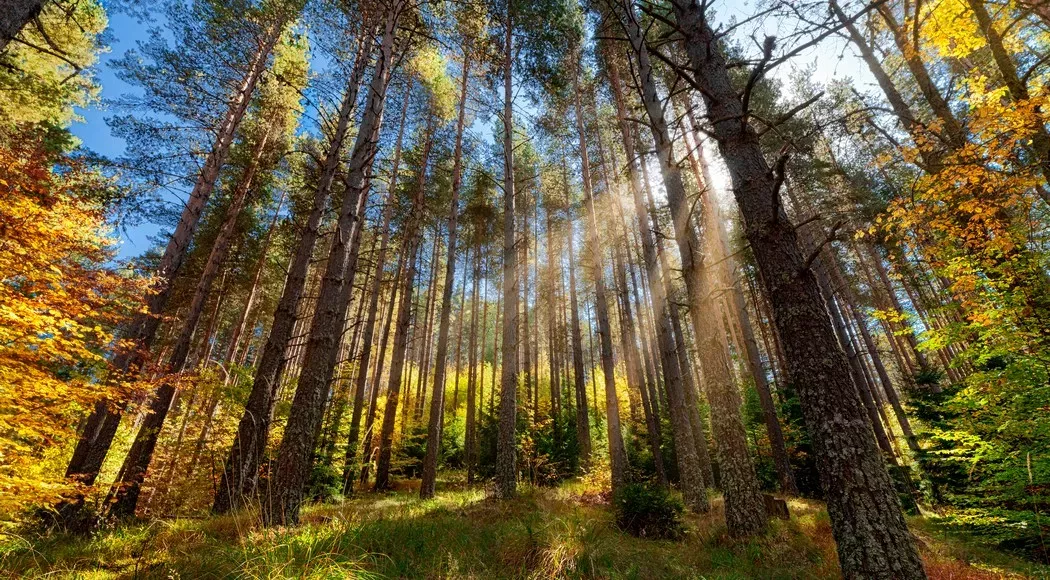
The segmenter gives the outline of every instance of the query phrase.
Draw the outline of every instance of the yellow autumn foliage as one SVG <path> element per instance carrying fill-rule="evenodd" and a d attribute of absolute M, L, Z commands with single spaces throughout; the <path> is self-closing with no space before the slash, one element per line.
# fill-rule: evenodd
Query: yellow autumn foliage
<path fill-rule="evenodd" d="M 113 242 L 104 225 L 104 212 L 90 196 L 107 186 L 102 178 L 75 163 L 66 163 L 57 171 L 52 157 L 38 140 L 28 140 L 0 147 L 0 292 L 0 513 L 11 516 L 30 505 L 51 501 L 69 489 L 60 468 L 42 469 L 57 453 L 76 440 L 77 421 L 106 390 L 102 379 L 108 365 L 105 353 L 114 343 L 115 329 L 133 309 L 142 307 L 135 297 L 141 296 L 144 284 L 111 268 Z"/>

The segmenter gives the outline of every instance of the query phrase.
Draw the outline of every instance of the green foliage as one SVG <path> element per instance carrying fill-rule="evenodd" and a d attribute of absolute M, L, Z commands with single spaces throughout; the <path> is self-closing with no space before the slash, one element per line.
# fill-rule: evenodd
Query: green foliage
<path fill-rule="evenodd" d="M 85 107 L 96 98 L 98 90 L 90 71 L 103 49 L 100 37 L 108 22 L 105 11 L 96 0 L 70 2 L 57 0 L 45 3 L 39 18 L 25 27 L 16 40 L 11 42 L 0 58 L 0 83 L 4 96 L 0 101 L 0 134 L 16 127 L 23 131 L 27 126 L 39 124 L 65 128 L 76 118 L 74 107 Z"/>
<path fill-rule="evenodd" d="M 682 517 L 685 507 L 679 498 L 672 496 L 664 487 L 640 484 L 629 484 L 617 491 L 613 498 L 617 526 L 622 530 L 638 537 L 654 539 L 678 539 L 682 537 L 684 530 Z"/>

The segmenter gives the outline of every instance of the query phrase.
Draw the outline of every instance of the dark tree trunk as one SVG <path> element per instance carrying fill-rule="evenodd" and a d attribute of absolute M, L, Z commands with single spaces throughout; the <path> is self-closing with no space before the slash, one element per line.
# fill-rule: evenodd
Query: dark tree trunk
<path fill-rule="evenodd" d="M 414 282 L 416 277 L 418 257 L 416 250 L 421 241 L 420 234 L 428 164 L 433 142 L 436 120 L 435 116 L 432 112 L 428 117 L 419 172 L 413 203 L 405 227 L 403 241 L 411 255 L 405 271 L 397 319 L 394 330 L 394 340 L 387 394 L 379 441 L 379 450 L 374 485 L 374 491 L 384 490 L 388 488 L 393 435 L 395 426 L 407 346 L 409 325 L 412 313 Z"/>
<path fill-rule="evenodd" d="M 119 373 L 134 377 L 147 357 L 171 294 L 173 283 L 185 259 L 187 249 L 212 191 L 221 168 L 226 160 L 236 132 L 245 114 L 255 88 L 265 69 L 271 52 L 279 39 L 284 27 L 284 20 L 271 25 L 251 61 L 241 84 L 228 103 L 228 107 L 202 169 L 183 209 L 179 222 L 167 245 L 157 269 L 154 286 L 148 295 L 146 312 L 136 316 L 123 334 L 132 346 L 117 352 L 112 365 Z M 86 485 L 93 484 L 111 445 L 120 421 L 123 402 L 102 400 L 98 402 L 87 420 L 66 470 L 66 476 Z M 68 505 L 77 506 L 83 499 L 78 497 Z"/>
<path fill-rule="evenodd" d="M 503 63 L 504 87 L 504 192 L 503 288 L 505 295 L 503 310 L 502 333 L 501 391 L 495 477 L 497 498 L 508 499 L 516 495 L 516 438 L 515 434 L 517 406 L 516 395 L 517 384 L 518 314 L 518 290 L 515 221 L 515 196 L 514 165 L 512 65 L 513 53 L 513 6 L 508 2 L 506 15 Z"/>
<path fill-rule="evenodd" d="M 295 329 L 309 269 L 333 182 L 338 168 L 339 156 L 349 125 L 365 63 L 369 60 L 370 45 L 365 41 L 355 62 L 355 74 L 348 86 L 340 107 L 338 121 L 329 146 L 314 195 L 309 216 L 299 236 L 296 252 L 289 267 L 270 331 L 256 370 L 251 391 L 238 427 L 233 444 L 226 460 L 222 477 L 211 510 L 216 513 L 226 513 L 241 506 L 254 494 L 261 460 L 267 441 L 280 377 L 286 365 L 286 354 Z"/>
<path fill-rule="evenodd" d="M 457 123 L 452 180 L 451 204 L 448 225 L 448 253 L 445 276 L 445 284 L 442 293 L 436 356 L 434 384 L 428 428 L 427 448 L 424 461 L 420 494 L 422 498 L 434 497 L 437 462 L 442 432 L 449 332 L 458 236 L 458 216 L 459 194 L 462 182 L 462 155 L 465 124 L 467 93 L 469 82 L 471 50 L 469 44 L 464 47 L 459 109 Z M 471 397 L 468 392 L 468 415 L 467 454 L 469 458 Z"/>
<path fill-rule="evenodd" d="M 805 263 L 796 231 L 778 202 L 779 194 L 775 176 L 762 153 L 757 134 L 747 123 L 741 97 L 730 80 L 725 58 L 698 2 L 674 0 L 675 17 L 686 39 L 683 45 L 689 57 L 694 80 L 700 85 L 716 141 L 729 169 L 746 236 L 752 248 L 772 305 L 774 323 L 783 342 L 791 381 L 799 396 L 807 428 L 813 442 L 843 575 L 848 578 L 926 578 L 923 566 L 901 511 L 900 503 L 870 428 L 851 376 L 845 355 L 835 343 L 834 332 L 815 279 Z"/>
<path fill-rule="evenodd" d="M 590 429 L 584 369 L 581 325 L 579 317 L 579 307 L 575 269 L 574 232 L 573 221 L 570 215 L 566 221 L 566 245 L 569 261 L 569 293 L 570 303 L 569 307 L 571 331 L 573 369 L 573 380 L 576 410 L 576 432 L 580 464 L 585 465 L 589 462 L 591 447 Z M 571 207 L 567 166 L 563 162 L 563 173 L 566 209 Z"/>
<path fill-rule="evenodd" d="M 44 4 L 44 0 L 5 0 L 0 6 L 0 54 L 4 51 L 9 42 L 14 39 L 25 26 L 40 14 Z"/>
<path fill-rule="evenodd" d="M 397 185 L 405 125 L 413 82 L 411 77 L 405 90 L 403 99 L 398 133 L 382 219 L 381 238 L 378 253 L 375 259 L 375 274 L 370 292 L 368 315 L 363 332 L 365 339 L 359 359 L 359 372 L 355 379 L 354 394 L 354 403 L 343 471 L 343 495 L 349 495 L 353 490 L 353 481 L 355 477 L 354 465 L 358 448 L 360 444 L 360 425 L 364 408 L 365 389 L 371 357 L 377 314 L 380 309 L 379 300 L 383 285 L 383 277 L 389 245 L 391 229 L 391 221 L 395 205 L 394 193 Z M 377 351 L 376 376 L 382 372 L 382 362 L 385 348 L 385 344 Z M 374 416 L 374 402 L 370 401 L 370 417 Z M 371 418 L 367 427 L 371 429 Z"/>
<path fill-rule="evenodd" d="M 356 272 L 356 260 L 363 224 L 363 209 L 367 194 L 368 177 L 374 157 L 393 60 L 393 54 L 398 21 L 405 4 L 399 0 L 388 9 L 385 19 L 380 50 L 371 82 L 367 103 L 347 171 L 346 188 L 310 330 L 302 370 L 277 458 L 269 497 L 264 504 L 263 516 L 268 525 L 297 523 L 303 490 L 309 475 L 317 425 L 323 412 L 324 397 L 336 360 L 350 292 Z"/>
<path fill-rule="evenodd" d="M 613 343 L 606 292 L 604 270 L 604 261 L 601 250 L 590 172 L 591 170 L 588 153 L 583 108 L 581 104 L 581 92 L 578 71 L 575 86 L 575 108 L 586 210 L 588 214 L 585 218 L 589 241 L 588 246 L 591 250 L 591 261 L 595 286 L 595 305 L 598 328 L 600 353 L 606 398 L 607 432 L 611 470 L 612 489 L 615 494 L 626 482 L 627 461 L 619 415 L 619 403 L 616 391 L 615 376 L 615 368 L 613 358 Z"/>

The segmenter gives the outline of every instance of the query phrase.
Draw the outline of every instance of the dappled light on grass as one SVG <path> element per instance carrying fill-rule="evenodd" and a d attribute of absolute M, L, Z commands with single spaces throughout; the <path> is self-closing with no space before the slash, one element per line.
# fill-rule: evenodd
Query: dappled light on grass
<path fill-rule="evenodd" d="M 514 501 L 496 502 L 481 488 L 440 491 L 435 499 L 421 500 L 413 493 L 361 494 L 339 504 L 316 505 L 305 510 L 300 527 L 263 528 L 254 512 L 203 519 L 182 519 L 111 529 L 90 540 L 74 540 L 58 535 L 42 539 L 7 538 L 0 552 L 0 567 L 7 575 L 98 578 L 237 577 L 366 578 L 417 577 L 532 578 L 587 577 L 672 578 L 704 576 L 718 578 L 831 578 L 840 575 L 829 521 L 820 502 L 789 499 L 790 521 L 773 520 L 768 534 L 747 540 L 733 540 L 726 532 L 721 498 L 712 499 L 712 509 L 703 515 L 685 514 L 685 536 L 679 541 L 637 539 L 616 529 L 610 505 L 577 501 L 594 491 L 577 481 L 555 489 L 525 487 Z M 913 522 L 931 578 L 953 579 L 1018 578 L 1045 572 L 997 553 L 986 552 L 940 530 L 927 520 L 918 519 Z"/>

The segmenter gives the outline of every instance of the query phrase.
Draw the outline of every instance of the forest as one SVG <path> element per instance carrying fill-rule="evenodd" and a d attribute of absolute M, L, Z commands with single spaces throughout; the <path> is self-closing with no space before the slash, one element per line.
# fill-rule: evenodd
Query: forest
<path fill-rule="evenodd" d="M 736 578 L 973 579 L 1050 577 L 1050 284 L 1050 1 L 1038 0 L 0 0 L 0 577 L 123 578 Z"/>

